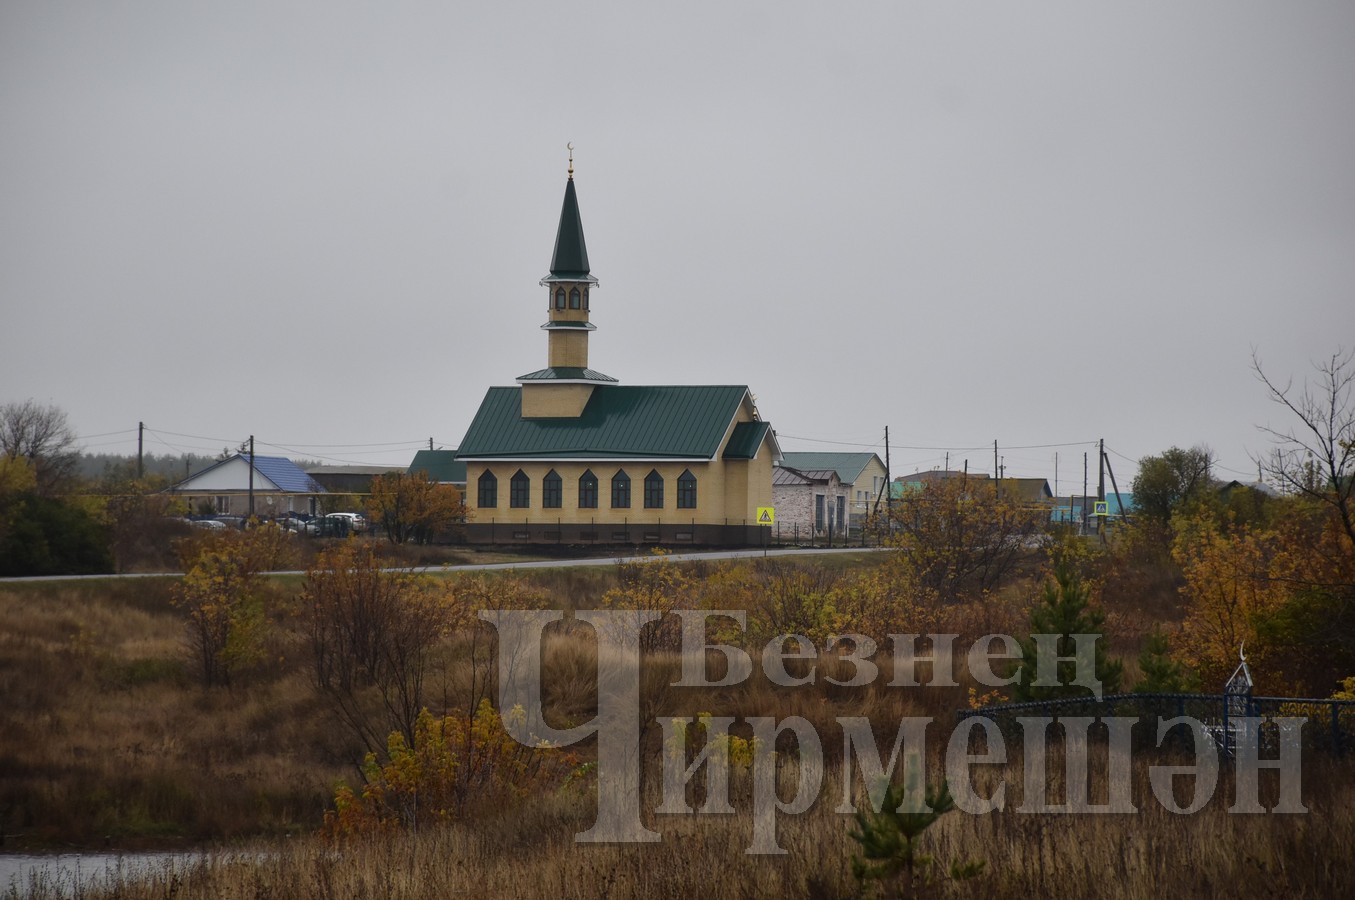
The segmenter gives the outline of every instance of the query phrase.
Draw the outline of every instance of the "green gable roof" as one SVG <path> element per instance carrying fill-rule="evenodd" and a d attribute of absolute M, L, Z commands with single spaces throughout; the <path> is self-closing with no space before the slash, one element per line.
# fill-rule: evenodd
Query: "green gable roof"
<path fill-rule="evenodd" d="M 521 387 L 490 387 L 460 446 L 458 459 L 487 458 L 577 458 L 713 459 L 749 390 L 744 386 L 639 386 L 607 384 L 595 387 L 579 418 L 523 418 L 521 412 Z"/>
<path fill-rule="evenodd" d="M 750 460 L 754 458 L 766 435 L 770 428 L 770 423 L 759 421 L 754 422 L 742 422 L 736 425 L 723 453 L 721 458 L 728 459 L 741 459 Z"/>
<path fill-rule="evenodd" d="M 837 473 L 839 480 L 845 484 L 855 484 L 866 467 L 873 459 L 877 459 L 876 454 L 868 452 L 802 452 L 788 451 L 783 454 L 783 465 L 804 471 L 834 469 Z"/>
<path fill-rule="evenodd" d="M 423 471 L 432 482 L 442 483 L 466 484 L 466 464 L 456 459 L 457 450 L 419 450 L 407 470 L 410 475 Z"/>

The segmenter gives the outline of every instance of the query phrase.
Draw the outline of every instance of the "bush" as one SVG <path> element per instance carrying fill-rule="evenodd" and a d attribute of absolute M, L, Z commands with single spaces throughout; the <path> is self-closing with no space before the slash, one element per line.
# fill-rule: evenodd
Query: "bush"
<path fill-rule="evenodd" d="M 505 809 L 531 796 L 533 792 L 559 786 L 578 766 L 577 758 L 560 750 L 527 748 L 509 736 L 493 706 L 486 700 L 481 703 L 474 717 L 451 715 L 439 719 L 423 709 L 416 722 L 412 744 L 400 731 L 390 733 L 385 764 L 379 764 L 375 753 L 367 754 L 362 770 L 366 782 L 358 794 L 344 784 L 335 792 L 334 809 L 325 815 L 325 833 L 334 838 L 402 828 L 414 830 L 464 819 L 474 812 Z"/>

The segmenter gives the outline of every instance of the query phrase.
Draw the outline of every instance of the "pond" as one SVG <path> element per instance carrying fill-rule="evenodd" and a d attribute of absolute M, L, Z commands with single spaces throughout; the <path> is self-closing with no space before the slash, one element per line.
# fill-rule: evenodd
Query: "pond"
<path fill-rule="evenodd" d="M 45 854 L 0 854 L 0 897 L 25 897 L 36 892 L 46 896 L 71 896 L 98 885 L 134 881 L 145 875 L 180 869 L 199 858 L 201 854 L 186 852 L 84 852 Z"/>

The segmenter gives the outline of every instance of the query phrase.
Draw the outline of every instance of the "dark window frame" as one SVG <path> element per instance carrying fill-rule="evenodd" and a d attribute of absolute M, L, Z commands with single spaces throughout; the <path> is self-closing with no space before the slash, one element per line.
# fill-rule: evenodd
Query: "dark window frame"
<path fill-rule="evenodd" d="M 644 485 L 644 509 L 662 509 L 664 502 L 664 478 L 655 468 L 645 476 Z"/>
<path fill-rule="evenodd" d="M 477 484 L 477 508 L 497 508 L 497 477 L 489 470 L 485 470 L 479 477 Z"/>
<path fill-rule="evenodd" d="M 677 509 L 695 509 L 697 505 L 697 479 L 690 469 L 686 469 L 677 479 Z"/>
<path fill-rule="evenodd" d="M 583 509 L 597 509 L 599 500 L 599 484 L 596 475 L 589 469 L 580 476 L 578 484 L 578 508 Z"/>
<path fill-rule="evenodd" d="M 563 507 L 563 482 L 556 470 L 552 469 L 543 476 L 542 493 L 542 506 L 546 509 L 558 509 Z"/>
<path fill-rule="evenodd" d="M 569 308 L 573 310 L 577 310 L 582 308 L 582 296 L 580 290 L 576 287 L 571 289 L 569 296 Z"/>
<path fill-rule="evenodd" d="M 519 469 L 512 477 L 510 481 L 510 508 L 517 509 L 525 509 L 530 508 L 530 492 L 531 484 L 530 479 L 523 470 Z"/>
<path fill-rule="evenodd" d="M 555 291 L 554 298 L 554 309 L 561 310 L 565 309 L 566 297 L 565 291 L 562 286 Z"/>
<path fill-rule="evenodd" d="M 611 480 L 611 507 L 615 509 L 630 508 L 631 504 L 631 481 L 624 469 L 620 469 L 613 476 Z"/>

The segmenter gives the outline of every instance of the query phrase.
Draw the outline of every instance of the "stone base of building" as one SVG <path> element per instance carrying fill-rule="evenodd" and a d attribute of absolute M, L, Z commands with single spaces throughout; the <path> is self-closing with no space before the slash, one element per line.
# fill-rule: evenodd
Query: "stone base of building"
<path fill-rule="evenodd" d="M 502 521 L 468 523 L 463 528 L 465 542 L 471 544 L 551 544 L 581 546 L 660 546 L 755 547 L 770 543 L 772 539 L 769 528 L 750 524 L 646 524 L 534 523 Z"/>

